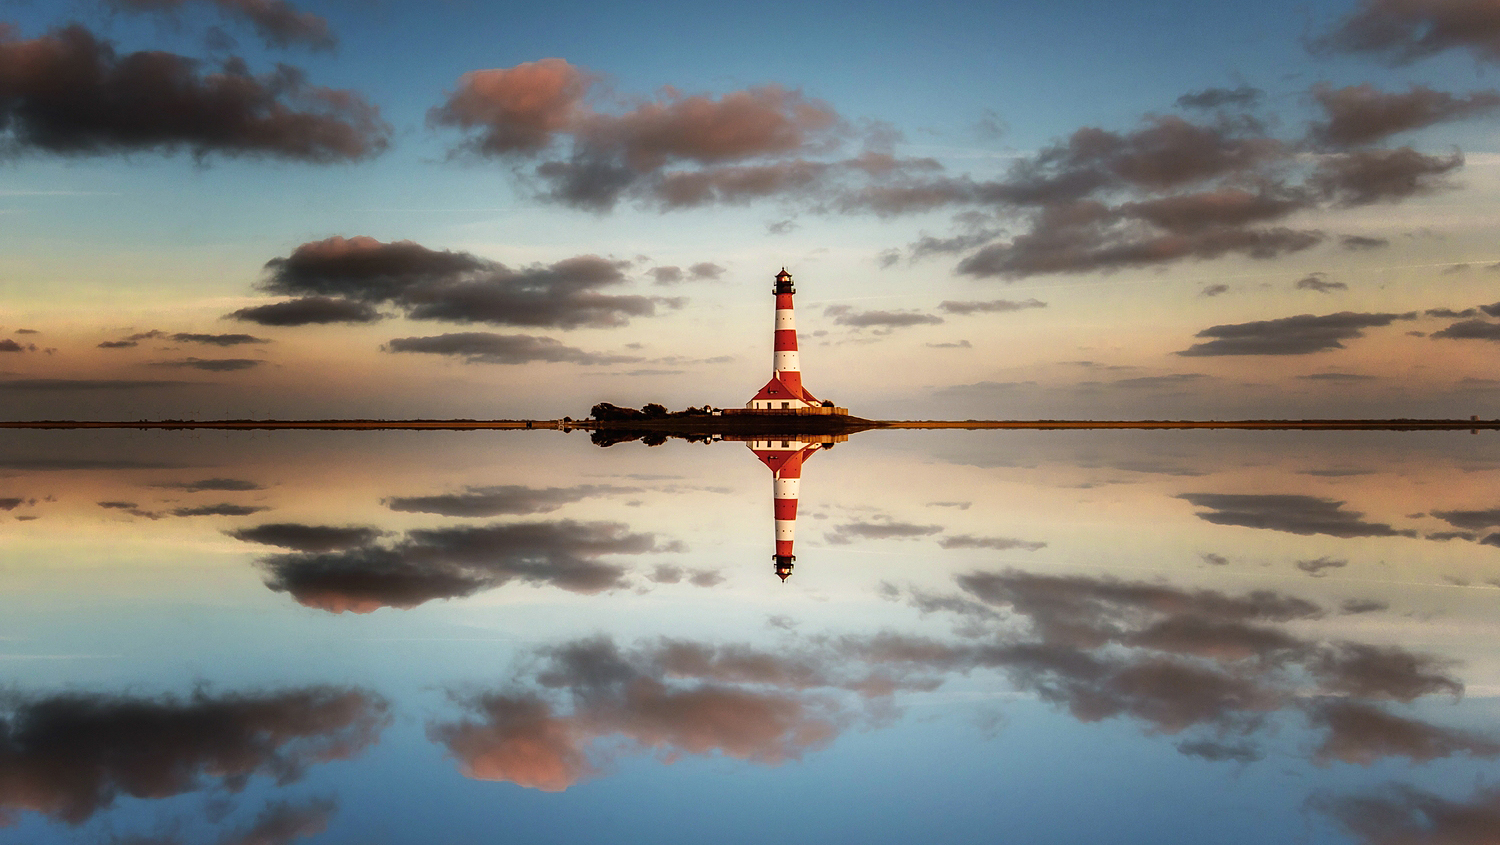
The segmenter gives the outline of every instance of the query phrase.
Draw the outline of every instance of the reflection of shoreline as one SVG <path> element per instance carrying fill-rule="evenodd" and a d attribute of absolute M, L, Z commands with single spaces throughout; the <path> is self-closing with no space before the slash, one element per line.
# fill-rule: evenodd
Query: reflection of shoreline
<path fill-rule="evenodd" d="M 1176 429 L 1307 430 L 1500 430 L 1500 420 L 1416 419 L 1197 420 L 870 420 L 854 417 L 788 417 L 786 423 L 769 424 L 761 418 L 696 418 L 693 422 L 674 420 L 647 421 L 545 420 L 290 420 L 30 421 L 0 421 L 0 429 L 108 429 L 335 430 L 617 430 L 670 432 L 676 434 L 753 433 L 822 433 L 826 431 L 858 431 L 876 428 L 909 429 Z M 831 421 L 826 427 L 812 421 Z"/>

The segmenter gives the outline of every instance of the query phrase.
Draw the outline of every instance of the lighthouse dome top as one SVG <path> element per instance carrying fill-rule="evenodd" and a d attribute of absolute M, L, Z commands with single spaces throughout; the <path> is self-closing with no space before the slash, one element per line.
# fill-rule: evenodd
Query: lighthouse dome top
<path fill-rule="evenodd" d="M 776 281 L 790 280 L 792 277 L 790 273 L 783 267 L 779 273 L 775 277 Z"/>
<path fill-rule="evenodd" d="M 772 291 L 777 294 L 788 294 L 795 293 L 792 281 L 792 275 L 783 267 L 781 271 L 775 276 L 775 286 Z"/>

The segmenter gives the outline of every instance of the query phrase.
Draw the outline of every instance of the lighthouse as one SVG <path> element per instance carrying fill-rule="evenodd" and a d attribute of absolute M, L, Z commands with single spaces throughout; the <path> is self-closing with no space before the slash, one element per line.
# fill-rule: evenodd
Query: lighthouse
<path fill-rule="evenodd" d="M 774 559 L 774 572 L 783 582 L 791 575 L 795 558 L 793 550 L 801 473 L 804 462 L 814 453 L 827 444 L 791 438 L 752 440 L 749 445 L 755 456 L 773 472 L 773 510 L 775 545 Z M 819 439 L 830 442 L 833 438 L 823 437 Z"/>
<path fill-rule="evenodd" d="M 803 387 L 800 366 L 793 306 L 794 287 L 791 274 L 783 267 L 775 277 L 775 311 L 772 376 L 770 380 L 746 405 L 747 409 L 762 411 L 792 411 L 819 406 L 820 402 Z"/>

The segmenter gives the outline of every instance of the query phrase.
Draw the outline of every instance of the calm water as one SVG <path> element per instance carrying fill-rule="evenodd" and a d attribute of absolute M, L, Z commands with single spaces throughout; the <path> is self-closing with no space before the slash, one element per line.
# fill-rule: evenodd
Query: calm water
<path fill-rule="evenodd" d="M 1027 432 L 868 432 L 808 455 L 802 475 L 793 575 L 784 583 L 773 573 L 772 474 L 742 442 L 593 445 L 579 432 L 7 433 L 0 443 L 0 840 L 20 842 L 664 842 L 1482 842 L 1500 825 L 1500 440 L 1485 433 Z"/>

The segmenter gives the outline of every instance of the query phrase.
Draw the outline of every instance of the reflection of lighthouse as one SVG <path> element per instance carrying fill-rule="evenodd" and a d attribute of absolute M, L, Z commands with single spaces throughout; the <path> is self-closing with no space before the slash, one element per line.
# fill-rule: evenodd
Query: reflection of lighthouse
<path fill-rule="evenodd" d="M 775 535 L 775 572 L 784 582 L 791 573 L 795 559 L 793 548 L 801 471 L 803 463 L 824 444 L 796 439 L 752 440 L 749 447 L 763 463 L 771 469 L 773 476 L 773 499 Z"/>
<path fill-rule="evenodd" d="M 775 276 L 775 322 L 772 378 L 746 406 L 753 410 L 793 410 L 818 406 L 820 402 L 803 388 L 802 384 L 793 306 L 794 289 L 791 274 L 784 268 Z"/>

